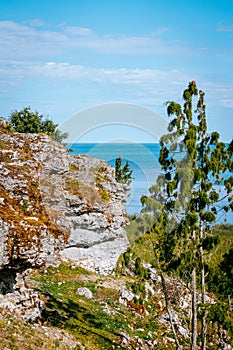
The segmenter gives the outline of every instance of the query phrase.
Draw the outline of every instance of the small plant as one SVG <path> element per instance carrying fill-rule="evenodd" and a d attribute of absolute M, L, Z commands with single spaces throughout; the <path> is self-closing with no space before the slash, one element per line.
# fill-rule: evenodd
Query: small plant
<path fill-rule="evenodd" d="M 106 202 L 109 202 L 110 200 L 111 199 L 109 190 L 104 187 L 102 183 L 103 182 L 109 181 L 106 177 L 106 169 L 103 167 L 99 167 L 95 178 L 96 186 L 98 187 L 98 191 L 100 195 L 102 200 Z"/>
<path fill-rule="evenodd" d="M 135 274 L 140 276 L 142 271 L 141 270 L 142 266 L 141 262 L 141 258 L 139 257 L 137 257 L 135 261 Z"/>
<path fill-rule="evenodd" d="M 123 255 L 123 256 L 125 267 L 128 267 L 130 262 L 130 250 L 127 250 Z"/>
<path fill-rule="evenodd" d="M 130 185 L 129 184 L 132 182 L 132 176 L 133 171 L 130 167 L 128 159 L 123 167 L 122 163 L 122 159 L 123 158 L 119 157 L 117 159 L 116 157 L 115 168 L 115 178 L 117 182 Z"/>
<path fill-rule="evenodd" d="M 108 202 L 110 201 L 110 196 L 109 191 L 105 189 L 106 190 L 102 190 L 101 193 L 101 197 L 103 201 Z"/>
<path fill-rule="evenodd" d="M 102 166 L 101 165 L 98 169 L 98 172 L 101 173 L 107 173 L 107 171 L 106 167 Z"/>
<path fill-rule="evenodd" d="M 28 210 L 30 203 L 29 201 L 24 201 L 21 207 L 24 213 L 25 212 Z"/>
<path fill-rule="evenodd" d="M 66 181 L 66 185 L 65 189 L 72 194 L 74 194 L 74 195 L 79 193 L 80 191 L 79 181 L 71 179 L 69 179 Z"/>
<path fill-rule="evenodd" d="M 75 164 L 71 164 L 70 169 L 68 169 L 72 172 L 80 171 L 79 170 L 79 169 Z"/>
<path fill-rule="evenodd" d="M 6 145 L 5 141 L 1 140 L 0 141 L 0 149 L 5 149 Z"/>

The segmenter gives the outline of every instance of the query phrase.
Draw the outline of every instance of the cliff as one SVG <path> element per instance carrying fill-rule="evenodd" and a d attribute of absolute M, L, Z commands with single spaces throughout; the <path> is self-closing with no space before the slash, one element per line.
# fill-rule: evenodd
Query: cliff
<path fill-rule="evenodd" d="M 62 260 L 68 261 L 74 265 L 79 265 L 87 269 L 104 274 L 112 273 L 120 254 L 127 249 L 128 242 L 124 227 L 127 223 L 125 208 L 128 186 L 115 182 L 115 170 L 103 160 L 93 158 L 82 155 L 70 156 L 62 145 L 51 140 L 49 136 L 45 135 L 13 133 L 5 121 L 1 121 L 0 128 L 0 265 L 1 272 L 0 283 L 0 293 L 5 294 L 12 293 L 16 288 L 17 282 L 21 289 L 24 285 L 22 277 L 27 269 L 57 264 Z"/>

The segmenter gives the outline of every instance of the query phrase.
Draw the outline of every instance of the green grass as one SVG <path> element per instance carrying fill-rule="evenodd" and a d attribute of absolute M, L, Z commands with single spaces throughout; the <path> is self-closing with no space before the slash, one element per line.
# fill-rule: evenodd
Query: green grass
<path fill-rule="evenodd" d="M 214 251 L 211 255 L 210 266 L 214 267 L 218 266 L 221 261 L 224 254 L 227 253 L 233 244 L 233 225 L 227 224 L 222 224 L 220 225 L 216 225 L 213 229 L 213 233 L 220 236 L 221 240 L 220 244 L 216 247 Z"/>
<path fill-rule="evenodd" d="M 55 350 L 59 348 L 59 350 L 67 350 L 67 347 L 59 344 L 57 340 L 53 340 L 46 335 L 45 335 L 43 331 L 35 328 L 30 324 L 23 321 L 5 312 L 4 317 L 0 317 L 0 350 L 8 349 L 17 350 Z"/>
<path fill-rule="evenodd" d="M 45 302 L 43 314 L 43 320 L 47 325 L 64 329 L 85 345 L 85 349 L 95 350 L 100 349 L 121 349 L 121 338 L 120 334 L 123 330 L 133 338 L 140 335 L 142 339 L 147 339 L 149 331 L 153 333 L 153 337 L 158 336 L 157 333 L 161 336 L 155 316 L 158 314 L 156 309 L 155 303 L 149 301 L 145 305 L 150 305 L 150 313 L 146 316 L 142 316 L 138 314 L 137 310 L 119 303 L 119 291 L 113 287 L 111 283 L 116 284 L 116 277 L 112 276 L 107 277 L 90 274 L 85 270 L 78 268 L 73 269 L 66 265 L 62 265 L 57 268 L 51 268 L 43 272 L 35 273 L 33 277 L 38 290 L 45 296 Z M 93 299 L 86 299 L 85 297 L 77 295 L 76 292 L 79 287 L 87 287 L 93 292 Z M 119 283 L 127 282 L 133 278 L 121 277 Z M 140 328 L 145 329 L 144 333 L 136 330 Z M 106 306 L 111 312 L 106 312 Z M 137 278 L 134 283 L 138 283 Z"/>
<path fill-rule="evenodd" d="M 126 227 L 127 236 L 130 242 L 130 250 L 134 257 L 139 257 L 146 262 L 153 262 L 153 249 L 152 245 L 151 240 L 156 240 L 156 234 L 145 234 L 145 224 L 143 218 L 132 216 L 134 217 L 130 217 L 130 225 Z M 209 261 L 211 267 L 218 266 L 224 254 L 227 253 L 233 244 L 233 225 L 227 224 L 222 224 L 220 225 L 216 225 L 213 229 L 213 234 L 220 236 L 220 242 L 210 254 Z M 148 227 L 153 224 L 153 223 L 148 222 Z"/>
<path fill-rule="evenodd" d="M 91 273 L 79 267 L 73 268 L 67 264 L 63 264 L 56 268 L 49 268 L 43 271 L 35 271 L 31 277 L 32 286 L 40 292 L 44 301 L 42 318 L 41 322 L 48 327 L 54 327 L 64 330 L 76 338 L 87 350 L 114 349 L 121 349 L 121 331 L 125 332 L 132 338 L 132 344 L 126 349 L 132 349 L 137 347 L 136 341 L 138 336 L 143 340 L 156 339 L 158 343 L 156 350 L 175 349 L 175 344 L 171 342 L 165 345 L 163 341 L 164 337 L 174 338 L 167 326 L 159 323 L 158 319 L 162 312 L 158 306 L 158 300 L 161 300 L 161 295 L 150 296 L 146 301 L 144 297 L 145 291 L 143 285 L 145 276 L 122 276 L 119 272 L 119 277 L 113 276 L 102 276 Z M 28 324 L 17 321 L 12 316 L 8 325 L 8 318 L 0 319 L 0 338 L 4 340 L 2 350 L 6 347 L 10 349 L 40 350 L 51 349 L 58 349 L 59 341 L 52 340 L 43 336 Z M 150 235 L 143 235 L 132 242 L 129 252 L 121 257 L 120 261 L 128 262 L 127 254 L 134 260 L 138 257 L 147 262 L 153 262 L 153 252 Z M 233 226 L 216 226 L 214 232 L 221 235 L 221 242 L 219 248 L 214 251 L 212 258 L 215 264 L 229 248 L 232 243 Z M 134 300 L 134 304 L 126 306 L 119 303 L 119 285 L 132 290 L 144 300 Z M 76 294 L 78 287 L 87 287 L 93 292 L 92 300 Z M 148 313 L 144 316 L 139 312 L 139 308 L 142 303 Z M 181 343 L 188 348 L 189 340 L 181 339 Z M 188 316 L 182 315 L 181 310 L 175 308 L 181 319 Z M 155 288 L 162 289 L 157 284 Z M 15 323 L 17 328 L 12 327 Z"/>
<path fill-rule="evenodd" d="M 139 276 L 134 277 L 130 276 L 102 276 L 91 273 L 81 268 L 73 268 L 67 264 L 63 264 L 56 268 L 49 268 L 43 271 L 34 271 L 31 277 L 31 287 L 39 291 L 44 301 L 41 323 L 48 327 L 63 330 L 75 337 L 87 350 L 100 350 L 121 349 L 121 332 L 126 332 L 133 342 L 126 349 L 133 349 L 137 347 L 137 336 L 144 341 L 152 339 L 157 341 L 156 350 L 175 349 L 175 345 L 169 338 L 174 338 L 168 326 L 159 323 L 158 318 L 164 310 L 158 309 L 158 300 L 161 300 L 161 284 L 153 285 L 159 294 L 154 296 L 150 296 L 146 301 L 144 297 L 145 290 L 143 286 L 144 280 Z M 45 337 L 37 332 L 31 325 L 20 321 L 13 321 L 12 315 L 10 324 L 6 318 L 0 320 L 0 338 L 4 339 L 4 346 L 13 349 L 37 350 L 54 349 L 58 348 L 60 342 Z M 126 287 L 133 291 L 139 296 L 143 297 L 143 307 L 147 310 L 147 314 L 142 314 L 138 311 L 141 304 L 140 299 L 127 306 L 119 303 L 119 290 Z M 92 300 L 76 294 L 78 287 L 87 287 L 93 292 Z M 181 310 L 177 310 L 180 321 L 185 315 Z M 181 339 L 181 343 L 188 348 L 189 340 Z M 168 344 L 164 344 L 164 337 L 168 337 Z M 18 328 L 11 327 L 16 322 Z M 146 242 L 136 243 L 144 245 L 144 250 Z M 0 350 L 5 348 L 0 345 Z"/>
<path fill-rule="evenodd" d="M 103 311 L 98 298 L 105 296 L 115 295 L 114 291 L 108 290 L 103 292 L 104 288 L 96 288 L 96 283 L 88 281 L 80 281 L 77 277 L 84 272 L 88 276 L 87 272 L 80 269 L 81 268 L 72 269 L 62 264 L 58 269 L 50 269 L 44 273 L 34 277 L 39 285 L 39 290 L 48 295 L 43 314 L 44 322 L 49 323 L 50 325 L 65 329 L 83 342 L 88 349 L 112 349 L 112 344 L 120 342 L 116 333 L 116 328 L 123 328 L 124 324 L 120 318 L 114 318 Z M 90 289 L 94 295 L 94 299 L 88 300 L 83 297 L 76 294 L 78 287 L 86 287 Z"/>

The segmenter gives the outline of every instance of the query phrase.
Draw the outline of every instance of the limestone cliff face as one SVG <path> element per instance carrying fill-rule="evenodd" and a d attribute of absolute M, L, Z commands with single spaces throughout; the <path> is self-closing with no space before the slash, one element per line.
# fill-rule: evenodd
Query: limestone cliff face
<path fill-rule="evenodd" d="M 3 122 L 0 126 L 0 269 L 14 269 L 18 271 L 30 267 L 37 267 L 51 265 L 60 258 L 91 270 L 106 274 L 111 273 L 120 254 L 126 250 L 128 242 L 124 227 L 127 223 L 125 212 L 125 205 L 128 187 L 115 181 L 113 168 L 102 160 L 88 157 L 83 155 L 69 156 L 63 146 L 51 140 L 48 136 L 32 134 L 11 133 L 7 131 L 6 126 Z"/>

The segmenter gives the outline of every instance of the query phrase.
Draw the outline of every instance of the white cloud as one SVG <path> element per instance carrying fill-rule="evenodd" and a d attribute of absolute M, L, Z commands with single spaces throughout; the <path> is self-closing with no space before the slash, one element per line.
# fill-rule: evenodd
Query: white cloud
<path fill-rule="evenodd" d="M 12 87 L 23 85 L 26 79 L 30 86 L 36 86 L 38 81 L 53 82 L 55 87 L 63 88 L 63 83 L 75 83 L 84 94 L 92 95 L 92 99 L 107 99 L 111 95 L 117 98 L 149 106 L 160 105 L 168 99 L 176 100 L 181 97 L 181 92 L 190 80 L 196 79 L 199 85 L 206 93 L 208 105 L 222 107 L 233 108 L 232 101 L 232 94 L 233 88 L 232 84 L 212 82 L 199 75 L 192 76 L 188 73 L 172 70 L 124 68 L 124 63 L 122 68 L 104 68 L 104 62 L 102 68 L 73 64 L 63 61 L 65 55 L 65 60 L 74 59 L 78 60 L 79 55 L 83 50 L 88 51 L 89 56 L 96 53 L 106 55 L 153 55 L 156 61 L 158 55 L 165 55 L 171 59 L 171 67 L 181 56 L 184 60 L 191 52 L 177 41 L 165 41 L 162 36 L 169 28 L 159 28 L 153 33 L 141 36 L 128 36 L 98 35 L 89 28 L 61 25 L 52 29 L 47 29 L 40 20 L 34 19 L 20 24 L 12 21 L 0 21 L 0 91 L 4 93 L 8 91 L 13 91 Z M 219 25 L 219 31 L 233 31 L 233 26 L 225 27 Z M 108 91 L 109 95 L 105 97 L 104 92 Z M 81 88 L 82 83 L 86 88 Z M 91 92 L 87 89 L 91 87 Z M 209 52 L 200 53 L 206 54 Z"/>
<path fill-rule="evenodd" d="M 36 27 L 41 27 L 45 25 L 45 22 L 40 19 L 34 18 L 36 19 L 31 19 L 23 21 L 22 24 L 27 25 L 25 26 Z"/>
<path fill-rule="evenodd" d="M 62 51 L 61 42 L 64 46 L 66 42 L 66 36 L 61 33 L 43 30 L 38 30 L 37 28 L 33 28 L 26 25 L 19 24 L 11 21 L 0 21 L 0 49 L 1 59 L 9 60 L 13 58 L 16 59 L 30 59 L 33 57 L 41 57 L 51 54 L 56 55 L 57 53 Z"/>
<path fill-rule="evenodd" d="M 205 90 L 208 106 L 219 106 L 232 108 L 232 98 L 233 84 L 213 82 L 205 80 L 203 76 L 199 75 L 194 77 L 190 74 L 175 70 L 143 69 L 117 68 L 97 68 L 88 66 L 71 64 L 67 62 L 61 62 L 49 61 L 45 63 L 39 63 L 15 61 L 10 61 L 0 65 L 0 88 L 3 92 L 9 87 L 19 84 L 25 79 L 37 82 L 38 79 L 46 81 L 54 82 L 55 86 L 61 86 L 65 83 L 76 84 L 80 86 L 83 84 L 92 84 L 94 90 L 99 90 L 106 86 L 109 91 L 114 90 L 118 95 L 129 98 L 133 103 L 137 102 L 146 105 L 161 104 L 168 99 L 180 99 L 182 91 L 190 80 L 196 79 L 198 83 L 198 87 Z"/>
<path fill-rule="evenodd" d="M 0 91 L 4 92 L 14 86 L 19 86 L 25 79 L 35 83 L 39 80 L 53 82 L 56 87 L 61 87 L 65 84 L 76 84 L 76 86 L 92 86 L 92 91 L 98 91 L 102 89 L 114 92 L 115 95 L 132 102 L 150 106 L 154 105 L 158 105 L 162 106 L 163 102 L 169 99 L 180 99 L 182 90 L 184 89 L 188 82 L 194 79 L 197 80 L 198 87 L 205 91 L 207 103 L 208 107 L 216 107 L 233 108 L 232 99 L 233 84 L 227 83 L 214 82 L 207 80 L 201 75 L 195 74 L 195 77 L 191 74 L 176 70 L 145 69 L 121 68 L 99 68 L 88 66 L 72 64 L 65 62 L 48 61 L 44 63 L 28 61 L 6 60 L 0 62 Z"/>
<path fill-rule="evenodd" d="M 173 41 L 165 41 L 160 37 L 167 28 L 160 28 L 153 34 L 145 36 L 116 36 L 106 35 L 100 36 L 94 33 L 91 29 L 87 28 L 67 26 L 60 26 L 53 30 L 46 30 L 45 27 L 36 27 L 40 24 L 39 20 L 33 20 L 30 22 L 25 22 L 21 24 L 11 21 L 0 21 L 0 42 L 1 58 L 9 59 L 13 55 L 18 58 L 27 57 L 27 58 L 40 57 L 65 53 L 70 50 L 74 50 L 87 49 L 100 54 L 144 55 L 153 54 L 186 54 L 190 51 L 178 43 Z"/>
<path fill-rule="evenodd" d="M 64 28 L 63 28 L 65 32 L 71 35 L 76 36 L 85 36 L 85 37 L 89 36 L 93 34 L 93 31 L 91 29 L 83 27 L 73 26 L 64 26 Z"/>
<path fill-rule="evenodd" d="M 131 69 L 121 68 L 117 69 L 111 68 L 96 68 L 79 65 L 72 65 L 66 62 L 57 63 L 53 62 L 47 62 L 46 64 L 38 65 L 31 65 L 30 70 L 31 74 L 35 74 L 53 79 L 73 81 L 87 80 L 100 83 L 109 83 L 123 85 L 136 85 L 142 87 L 153 87 L 153 89 L 161 83 L 170 81 L 170 83 L 174 82 L 176 84 L 179 82 L 184 80 L 187 76 L 176 70 L 166 71 L 151 69 Z"/>

